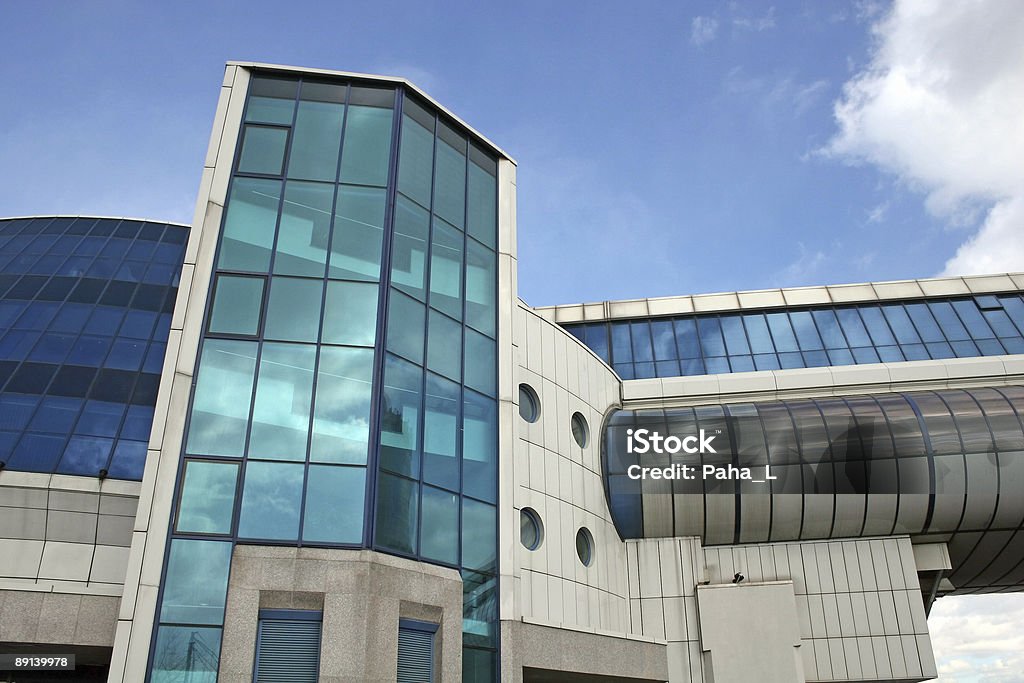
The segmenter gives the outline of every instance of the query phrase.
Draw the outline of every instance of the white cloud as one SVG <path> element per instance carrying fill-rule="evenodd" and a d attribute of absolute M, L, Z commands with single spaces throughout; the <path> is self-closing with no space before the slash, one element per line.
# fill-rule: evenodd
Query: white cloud
<path fill-rule="evenodd" d="M 935 603 L 928 621 L 941 683 L 1021 683 L 1024 678 L 1024 595 L 1020 594 L 959 596 L 942 598 Z"/>
<path fill-rule="evenodd" d="M 842 98 L 834 106 L 839 130 L 825 152 L 851 162 L 875 164 L 926 195 L 926 208 L 954 225 L 974 222 L 979 208 L 984 215 L 981 225 L 945 264 L 944 274 L 992 272 L 1024 269 L 1024 39 L 1024 12 L 1018 3 L 989 0 L 949 3 L 938 0 L 899 0 L 872 28 L 876 42 L 870 64 L 845 84 Z M 869 16 L 871 6 L 865 3 L 859 11 Z"/>
<path fill-rule="evenodd" d="M 797 242 L 798 256 L 784 267 L 776 272 L 771 279 L 780 287 L 807 285 L 820 279 L 820 274 L 829 258 L 823 250 L 809 250 L 803 242 Z"/>
<path fill-rule="evenodd" d="M 758 32 L 775 28 L 776 24 L 775 15 L 775 6 L 770 6 L 765 14 L 758 16 L 753 16 L 745 14 L 735 14 L 740 9 L 737 3 L 730 3 L 730 9 L 734 14 L 732 21 L 733 25 L 736 29 L 746 30 Z"/>
<path fill-rule="evenodd" d="M 718 27 L 718 20 L 712 17 L 697 16 L 692 20 L 691 27 L 691 43 L 699 47 L 711 42 L 716 38 Z"/>

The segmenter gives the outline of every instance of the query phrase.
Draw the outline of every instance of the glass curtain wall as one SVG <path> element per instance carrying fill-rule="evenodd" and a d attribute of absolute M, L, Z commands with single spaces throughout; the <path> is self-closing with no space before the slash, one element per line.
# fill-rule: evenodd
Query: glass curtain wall
<path fill-rule="evenodd" d="M 367 547 L 460 569 L 466 581 L 466 663 L 483 674 L 465 680 L 492 680 L 496 672 L 496 403 L 495 399 L 496 161 L 431 109 L 391 85 L 256 75 L 251 82 L 221 234 L 185 443 L 152 666 L 152 681 L 173 680 L 185 651 L 198 637 L 216 663 L 232 543 Z M 199 596 L 191 581 L 198 573 L 208 577 Z"/>

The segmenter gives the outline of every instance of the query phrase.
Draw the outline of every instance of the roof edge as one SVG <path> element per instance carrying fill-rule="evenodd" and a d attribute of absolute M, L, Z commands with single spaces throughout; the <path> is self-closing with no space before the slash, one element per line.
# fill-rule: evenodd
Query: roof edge
<path fill-rule="evenodd" d="M 77 218 L 111 220 L 121 220 L 140 221 L 148 223 L 171 225 L 191 229 L 191 224 L 177 222 L 158 219 L 136 217 L 81 214 L 77 215 L 69 214 L 42 214 L 40 215 L 12 216 L 0 216 L 0 221 L 54 218 Z"/>

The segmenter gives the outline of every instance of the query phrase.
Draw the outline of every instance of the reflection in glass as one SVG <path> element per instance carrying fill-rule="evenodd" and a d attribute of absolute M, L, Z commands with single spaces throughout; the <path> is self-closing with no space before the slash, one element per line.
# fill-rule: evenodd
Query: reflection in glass
<path fill-rule="evenodd" d="M 421 300 L 425 300 L 425 271 L 426 255 L 429 225 L 429 213 L 401 196 L 396 200 L 391 262 L 392 285 Z"/>
<path fill-rule="evenodd" d="M 424 427 L 424 454 L 423 477 L 425 481 L 454 490 L 458 488 L 459 474 L 457 455 L 458 425 L 458 414 L 460 399 L 460 385 L 428 372 L 427 376 Z"/>
<path fill-rule="evenodd" d="M 164 582 L 164 590 L 159 620 L 163 622 L 203 624 L 221 624 L 223 620 L 232 545 L 231 541 L 214 541 L 183 539 L 172 539 Z M 197 576 L 203 577 L 203 581 L 196 581 Z"/>
<path fill-rule="evenodd" d="M 237 481 L 238 464 L 229 462 L 208 462 L 191 460 L 187 462 L 179 505 L 179 509 L 176 529 L 180 532 L 223 534 L 230 534 Z"/>
<path fill-rule="evenodd" d="M 381 411 L 380 459 L 381 467 L 397 473 L 416 476 L 419 470 L 419 422 L 422 400 L 422 370 L 414 365 L 389 354 L 386 359 Z"/>
<path fill-rule="evenodd" d="M 358 280 L 379 281 L 386 194 L 383 189 L 342 185 L 338 187 L 335 211 L 334 232 L 332 239 L 329 272 L 330 277 Z"/>
<path fill-rule="evenodd" d="M 321 349 L 316 392 L 316 403 L 310 459 L 315 462 L 366 464 L 369 430 L 371 386 L 373 349 L 325 347 Z"/>
<path fill-rule="evenodd" d="M 238 533 L 239 537 L 274 540 L 298 540 L 299 516 L 302 494 L 304 466 L 300 464 L 249 461 L 246 466 Z"/>
<path fill-rule="evenodd" d="M 217 627 L 181 626 L 161 625 L 157 633 L 150 682 L 155 683 L 176 683 L 185 680 L 195 683 L 216 683 L 220 652 L 221 628 Z"/>
<path fill-rule="evenodd" d="M 494 501 L 496 485 L 496 454 L 495 435 L 497 431 L 496 406 L 494 400 L 467 389 L 464 391 L 462 456 L 463 460 L 463 492 L 483 500 Z"/>
<path fill-rule="evenodd" d="M 365 283 L 328 281 L 321 342 L 329 344 L 341 344 L 359 346 L 373 346 L 376 332 L 378 285 L 371 283 Z"/>
<path fill-rule="evenodd" d="M 387 179 L 393 113 L 390 108 L 356 105 L 350 105 L 348 109 L 341 169 L 341 182 L 364 185 L 385 186 Z"/>
<path fill-rule="evenodd" d="M 386 473 L 381 473 L 379 478 L 376 517 L 376 543 L 381 546 L 393 550 L 411 554 L 416 552 L 416 537 L 419 493 L 417 484 L 412 481 Z"/>
<path fill-rule="evenodd" d="M 187 442 L 187 452 L 196 454 L 238 456 L 243 455 L 251 395 L 255 372 L 256 343 L 230 340 L 207 339 L 204 343 L 198 373 Z"/>
<path fill-rule="evenodd" d="M 466 323 L 489 336 L 495 337 L 496 314 L 496 298 L 495 294 L 496 278 L 496 260 L 493 252 L 472 240 L 468 240 L 466 258 Z"/>
<path fill-rule="evenodd" d="M 365 468 L 360 467 L 310 466 L 307 485 L 303 527 L 303 541 L 349 544 L 358 544 L 362 541 L 365 485 Z"/>
<path fill-rule="evenodd" d="M 284 128 L 250 125 L 245 125 L 244 129 L 241 153 L 239 158 L 238 167 L 239 172 L 272 175 L 281 175 L 288 135 L 288 130 Z"/>
<path fill-rule="evenodd" d="M 258 334 L 260 314 L 262 306 L 264 278 L 222 275 L 217 278 L 209 327 L 211 333 L 242 335 L 250 336 Z"/>
<path fill-rule="evenodd" d="M 453 564 L 458 564 L 459 514 L 459 495 L 424 485 L 422 492 L 422 513 L 420 554 L 424 557 L 433 560 Z"/>
<path fill-rule="evenodd" d="M 293 178 L 330 181 L 335 180 L 345 105 L 332 102 L 308 101 L 300 101 L 296 117 L 288 167 L 288 177 Z"/>
<path fill-rule="evenodd" d="M 218 267 L 222 269 L 261 272 L 266 272 L 269 268 L 281 191 L 281 181 L 251 178 L 235 178 L 232 184 L 223 231 Z"/>
<path fill-rule="evenodd" d="M 264 343 L 253 412 L 249 451 L 250 458 L 305 461 L 307 437 L 309 428 L 314 363 L 317 349 L 312 345 Z"/>
<path fill-rule="evenodd" d="M 265 337 L 269 339 L 316 342 L 319 330 L 321 299 L 323 288 L 323 281 L 281 277 L 274 277 L 271 281 L 265 328 Z"/>
<path fill-rule="evenodd" d="M 286 185 L 273 269 L 275 274 L 280 274 L 322 277 L 324 273 L 330 234 L 331 217 L 334 188 L 331 184 L 289 181 Z"/>

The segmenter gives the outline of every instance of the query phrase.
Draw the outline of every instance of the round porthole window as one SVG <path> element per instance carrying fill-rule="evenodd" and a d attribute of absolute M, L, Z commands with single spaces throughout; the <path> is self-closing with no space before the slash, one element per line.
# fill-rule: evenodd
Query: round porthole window
<path fill-rule="evenodd" d="M 543 526 L 538 514 L 532 508 L 522 508 L 520 518 L 520 539 L 523 546 L 529 550 L 533 551 L 539 548 L 543 540 Z"/>
<path fill-rule="evenodd" d="M 585 527 L 581 527 L 576 534 L 576 551 L 579 559 L 584 566 L 590 566 L 593 561 L 593 538 L 591 532 Z"/>
<path fill-rule="evenodd" d="M 586 447 L 589 441 L 589 430 L 587 422 L 583 415 L 579 412 L 575 412 L 571 418 L 571 429 L 573 437 L 576 442 L 581 448 Z"/>
<path fill-rule="evenodd" d="M 519 384 L 519 412 L 521 417 L 526 421 L 530 423 L 536 422 L 539 417 L 540 411 L 540 403 L 536 393 L 528 384 Z"/>

